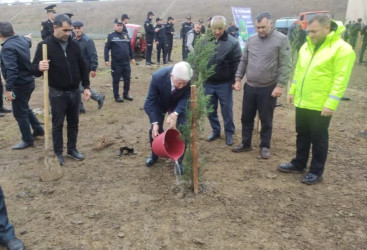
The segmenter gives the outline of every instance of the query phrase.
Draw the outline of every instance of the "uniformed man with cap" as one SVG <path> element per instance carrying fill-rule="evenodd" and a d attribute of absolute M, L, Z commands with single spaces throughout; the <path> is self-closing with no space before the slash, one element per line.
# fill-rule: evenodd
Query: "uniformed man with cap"
<path fill-rule="evenodd" d="M 130 63 L 135 63 L 134 56 L 131 45 L 130 40 L 127 33 L 123 32 L 123 23 L 121 18 L 116 18 L 114 22 L 114 27 L 115 31 L 111 33 L 107 36 L 105 45 L 104 50 L 104 56 L 105 62 L 107 66 L 111 66 L 111 72 L 113 84 L 113 91 L 114 97 L 116 102 L 123 102 L 124 99 L 131 101 L 134 99 L 129 95 L 131 70 Z M 124 82 L 123 99 L 119 94 L 119 82 L 122 75 Z M 111 50 L 111 57 L 112 59 L 110 64 L 109 57 L 109 53 Z"/>
<path fill-rule="evenodd" d="M 66 15 L 70 18 L 72 18 L 74 15 L 75 14 L 69 13 L 63 13 Z"/>
<path fill-rule="evenodd" d="M 156 29 L 154 27 L 152 22 L 154 15 L 152 11 L 149 11 L 147 14 L 147 18 L 144 24 L 145 34 L 146 32 L 145 37 L 147 45 L 146 58 L 146 65 L 149 65 L 154 64 L 151 60 L 151 56 L 152 52 Z"/>
<path fill-rule="evenodd" d="M 156 23 L 155 30 L 159 30 L 156 32 L 155 33 L 155 37 L 157 52 L 157 63 L 160 64 L 160 58 L 161 52 L 162 50 L 163 58 L 163 64 L 167 64 L 166 58 L 167 59 L 166 40 L 166 34 L 165 27 L 162 22 L 163 19 L 158 17 L 156 19 Z"/>
<path fill-rule="evenodd" d="M 199 23 L 201 27 L 201 33 L 204 34 L 205 34 L 206 30 L 205 25 L 202 23 L 204 22 L 203 19 L 199 19 Z"/>
<path fill-rule="evenodd" d="M 185 59 L 186 50 L 185 46 L 186 42 L 185 39 L 187 32 L 194 28 L 192 21 L 191 23 L 191 16 L 187 16 L 186 20 L 187 21 L 182 23 L 182 27 L 180 33 L 180 37 L 182 40 L 182 57 L 184 61 Z"/>
<path fill-rule="evenodd" d="M 167 20 L 167 24 L 165 25 L 166 37 L 167 46 L 166 47 L 167 53 L 167 57 L 166 61 L 169 62 L 173 62 L 171 59 L 171 55 L 173 44 L 174 26 L 174 18 L 170 16 Z"/>
<path fill-rule="evenodd" d="M 41 36 L 43 40 L 53 34 L 53 22 L 56 15 L 56 5 L 54 4 L 51 5 L 44 8 L 47 12 L 48 18 L 46 21 L 42 22 L 41 23 Z"/>
<path fill-rule="evenodd" d="M 82 56 L 88 67 L 88 69 L 92 78 L 96 77 L 96 72 L 98 65 L 98 57 L 95 45 L 93 40 L 88 36 L 84 32 L 84 24 L 81 20 L 77 20 L 72 23 L 74 35 L 72 39 L 78 43 L 80 47 Z M 98 103 L 98 109 L 101 109 L 104 103 L 105 96 L 96 92 L 90 87 L 91 98 Z M 84 113 L 86 112 L 83 104 L 81 100 L 79 113 Z M 79 87 L 82 93 L 84 92 L 84 87 L 80 83 Z"/>
<path fill-rule="evenodd" d="M 130 19 L 128 15 L 126 14 L 122 14 L 121 19 L 123 23 L 123 32 L 128 33 L 128 31 L 126 25 L 127 23 L 128 25 L 128 20 Z"/>

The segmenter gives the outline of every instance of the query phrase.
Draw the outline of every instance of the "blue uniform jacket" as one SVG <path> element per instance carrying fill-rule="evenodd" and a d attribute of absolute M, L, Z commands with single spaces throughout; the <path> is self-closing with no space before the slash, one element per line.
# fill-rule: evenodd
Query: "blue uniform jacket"
<path fill-rule="evenodd" d="M 107 63 L 109 60 L 109 52 L 111 49 L 111 54 L 112 60 L 111 64 L 113 65 L 120 64 L 129 64 L 131 59 L 134 59 L 134 55 L 132 49 L 130 40 L 128 34 L 123 32 L 121 33 L 116 32 L 112 32 L 107 36 L 105 45 L 104 50 L 104 58 Z"/>
<path fill-rule="evenodd" d="M 185 114 L 186 106 L 190 97 L 190 82 L 183 88 L 176 91 L 175 94 L 171 95 L 171 78 L 170 73 L 172 72 L 173 66 L 165 67 L 160 69 L 153 74 L 148 93 L 144 106 L 145 111 L 149 117 L 151 123 L 158 122 L 158 116 L 169 111 L 176 112 L 180 115 Z"/>
<path fill-rule="evenodd" d="M 13 88 L 25 86 L 33 83 L 34 79 L 32 67 L 30 59 L 30 55 L 31 39 L 20 36 L 15 35 L 10 37 L 2 44 L 1 59 L 1 67 L 2 73 L 6 83 L 6 90 L 10 92 Z"/>

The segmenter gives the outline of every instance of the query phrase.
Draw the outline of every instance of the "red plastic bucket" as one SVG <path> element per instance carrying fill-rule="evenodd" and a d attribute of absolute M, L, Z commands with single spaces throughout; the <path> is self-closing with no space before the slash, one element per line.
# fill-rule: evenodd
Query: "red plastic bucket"
<path fill-rule="evenodd" d="M 164 132 L 159 135 L 152 143 L 152 149 L 155 154 L 159 157 L 166 158 L 170 158 L 176 161 L 183 155 L 185 147 L 185 145 L 181 138 L 181 135 L 179 131 L 173 128 L 169 128 Z"/>

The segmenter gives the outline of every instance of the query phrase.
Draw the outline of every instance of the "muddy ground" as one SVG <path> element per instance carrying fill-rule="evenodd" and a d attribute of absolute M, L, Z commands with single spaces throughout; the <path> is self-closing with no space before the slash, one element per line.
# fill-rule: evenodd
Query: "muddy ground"
<path fill-rule="evenodd" d="M 366 170 L 367 160 L 367 89 L 366 85 L 367 67 L 356 64 L 346 95 L 353 99 L 348 102 L 342 102 L 332 120 L 330 128 L 330 150 L 323 182 L 317 185 L 307 186 L 301 183 L 302 174 L 279 174 L 276 169 L 277 164 L 289 161 L 295 153 L 294 109 L 285 105 L 276 109 L 272 145 L 272 157 L 268 160 L 260 160 L 258 151 L 259 135 L 254 136 L 254 151 L 234 155 L 223 139 L 208 143 L 204 139 L 210 132 L 208 122 L 199 142 L 200 157 L 206 159 L 200 195 L 196 196 L 188 190 L 183 197 L 178 197 L 172 161 L 162 159 L 152 168 L 145 167 L 145 160 L 150 151 L 148 140 L 149 120 L 142 108 L 146 96 L 151 75 L 158 67 L 145 67 L 144 60 L 132 68 L 131 94 L 135 97 L 133 102 L 116 103 L 112 98 L 111 78 L 107 68 L 103 65 L 103 41 L 96 41 L 100 60 L 98 75 L 92 82 L 93 88 L 106 95 L 104 107 L 98 111 L 97 103 L 91 100 L 85 103 L 87 113 L 80 116 L 78 148 L 87 157 L 84 161 L 78 162 L 66 157 L 63 178 L 55 182 L 41 182 L 39 173 L 45 166 L 37 161 L 44 153 L 44 142 L 41 138 L 35 141 L 35 147 L 20 151 L 12 151 L 11 147 L 20 140 L 20 132 L 12 115 L 1 118 L 0 143 L 0 183 L 5 194 L 10 219 L 19 238 L 23 240 L 28 249 L 258 249 L 367 249 L 367 174 Z M 240 143 L 242 91 L 234 93 L 235 142 Z M 43 108 L 43 95 L 42 79 L 38 79 L 30 104 L 32 108 Z M 123 146 L 135 147 L 137 155 L 118 157 L 119 149 Z M 113 144 L 99 151 L 92 148 L 104 137 Z M 180 56 L 180 47 L 175 47 L 173 59 L 178 62 Z"/>

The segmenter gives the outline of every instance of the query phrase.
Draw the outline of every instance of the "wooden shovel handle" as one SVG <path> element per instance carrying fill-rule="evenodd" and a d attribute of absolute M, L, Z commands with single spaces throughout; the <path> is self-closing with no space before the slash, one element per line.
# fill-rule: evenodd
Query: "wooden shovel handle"
<path fill-rule="evenodd" d="M 44 119 L 45 139 L 45 150 L 48 150 L 49 148 L 50 129 L 49 122 L 49 97 L 48 78 L 48 71 L 44 71 L 43 73 L 44 79 Z M 43 43 L 42 48 L 43 60 L 48 60 L 47 51 L 47 45 Z"/>

